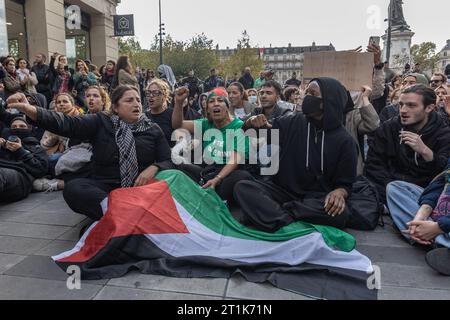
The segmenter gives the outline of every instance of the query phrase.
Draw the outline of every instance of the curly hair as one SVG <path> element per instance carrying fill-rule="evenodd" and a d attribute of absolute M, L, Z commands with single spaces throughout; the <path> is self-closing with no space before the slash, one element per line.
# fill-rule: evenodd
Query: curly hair
<path fill-rule="evenodd" d="M 164 99 L 165 102 L 169 104 L 170 103 L 171 91 L 169 85 L 164 81 L 160 79 L 153 79 L 148 85 L 146 89 L 146 91 L 149 90 L 150 86 L 155 85 L 160 89 L 163 95 Z"/>
<path fill-rule="evenodd" d="M 108 94 L 105 89 L 101 86 L 97 85 L 92 85 L 87 88 L 85 92 L 87 94 L 88 91 L 91 90 L 97 90 L 100 94 L 104 106 L 104 110 L 102 111 L 109 111 L 111 107 L 111 100 Z"/>

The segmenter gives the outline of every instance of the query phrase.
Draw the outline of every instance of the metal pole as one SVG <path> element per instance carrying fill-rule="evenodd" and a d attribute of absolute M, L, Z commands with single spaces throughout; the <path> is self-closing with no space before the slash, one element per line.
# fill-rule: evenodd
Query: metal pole
<path fill-rule="evenodd" d="M 164 64 L 163 63 L 163 42 L 162 35 L 163 37 L 162 25 L 162 21 L 161 4 L 161 0 L 159 0 L 159 20 L 160 26 L 159 26 L 160 44 L 160 65 Z"/>
<path fill-rule="evenodd" d="M 386 55 L 386 59 L 389 64 L 390 60 L 391 46 L 392 30 L 392 16 L 393 0 L 390 0 L 390 3 L 388 11 L 388 29 L 387 42 Z"/>

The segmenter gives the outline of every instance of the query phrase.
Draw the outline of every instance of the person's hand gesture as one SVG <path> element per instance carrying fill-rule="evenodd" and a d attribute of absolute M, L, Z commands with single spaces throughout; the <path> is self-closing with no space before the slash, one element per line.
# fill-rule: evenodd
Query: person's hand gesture
<path fill-rule="evenodd" d="M 24 94 L 19 92 L 7 98 L 7 108 L 10 109 L 16 109 L 20 112 L 26 113 L 25 112 L 25 110 L 28 105 L 29 107 L 29 102 Z"/>
<path fill-rule="evenodd" d="M 207 182 L 206 184 L 202 186 L 203 189 L 207 189 L 209 188 L 214 189 L 220 184 L 221 180 L 219 177 L 215 177 Z"/>
<path fill-rule="evenodd" d="M 189 96 L 189 89 L 186 87 L 184 86 L 177 89 L 176 88 L 175 95 L 175 106 L 178 107 L 183 107 L 183 104 Z"/>
<path fill-rule="evenodd" d="M 402 131 L 400 135 L 401 141 L 410 147 L 416 152 L 422 155 L 423 155 L 428 148 L 424 143 L 421 138 L 421 136 L 415 133 L 406 131 Z"/>
<path fill-rule="evenodd" d="M 380 48 L 379 46 L 375 44 L 372 44 L 367 47 L 367 52 L 373 53 L 374 55 L 374 63 L 375 65 L 379 65 L 381 62 L 381 57 L 382 53 Z"/>
<path fill-rule="evenodd" d="M 257 129 L 262 128 L 266 128 L 271 129 L 272 127 L 272 126 L 268 121 L 265 115 L 261 114 L 261 115 L 254 116 L 248 119 L 247 122 L 249 125 L 249 127 Z"/>
<path fill-rule="evenodd" d="M 373 91 L 372 88 L 366 85 L 361 88 L 361 93 L 362 91 L 363 97 L 365 97 L 370 98 L 372 94 Z"/>
<path fill-rule="evenodd" d="M 343 213 L 346 207 L 346 202 L 347 192 L 343 189 L 338 189 L 328 194 L 325 200 L 325 203 L 324 208 L 327 214 L 333 217 L 340 215 Z"/>
<path fill-rule="evenodd" d="M 431 244 L 436 237 L 444 233 L 436 222 L 432 221 L 413 221 L 407 224 L 409 225 L 411 237 L 416 241 L 423 244 Z"/>
<path fill-rule="evenodd" d="M 21 148 L 22 148 L 22 144 L 20 139 L 19 138 L 16 142 L 6 141 L 5 148 L 13 153 L 17 151 Z"/>
<path fill-rule="evenodd" d="M 153 166 L 152 166 L 148 168 L 141 173 L 136 180 L 135 183 L 134 187 L 139 187 L 147 185 L 151 180 L 155 177 L 159 170 L 157 167 Z"/>
<path fill-rule="evenodd" d="M 445 111 L 448 116 L 450 117 L 450 95 L 445 95 L 447 96 L 444 96 Z"/>

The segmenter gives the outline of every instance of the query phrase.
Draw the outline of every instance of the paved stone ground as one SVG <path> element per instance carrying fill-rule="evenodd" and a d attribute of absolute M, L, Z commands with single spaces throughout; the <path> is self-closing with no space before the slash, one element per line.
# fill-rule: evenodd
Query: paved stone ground
<path fill-rule="evenodd" d="M 77 241 L 80 228 L 88 222 L 84 217 L 73 213 L 66 205 L 60 192 L 50 194 L 33 194 L 27 199 L 19 203 L 0 207 L 0 300 L 31 299 L 47 300 L 56 299 L 96 299 L 100 300 L 123 299 L 143 299 L 188 300 L 211 299 L 304 300 L 309 298 L 274 288 L 269 284 L 265 285 L 249 283 L 239 276 L 231 279 L 179 279 L 133 273 L 119 279 L 83 282 L 81 290 L 69 291 L 66 287 L 67 275 L 55 265 L 49 257 L 73 248 Z M 372 259 L 373 263 L 381 268 L 382 288 L 379 294 L 379 299 L 420 299 L 450 299 L 450 277 L 440 276 L 427 266 L 424 259 L 426 251 L 422 248 L 409 246 L 392 226 L 392 221 L 388 220 L 385 228 L 379 228 L 374 232 L 349 231 L 358 241 L 358 250 Z"/>

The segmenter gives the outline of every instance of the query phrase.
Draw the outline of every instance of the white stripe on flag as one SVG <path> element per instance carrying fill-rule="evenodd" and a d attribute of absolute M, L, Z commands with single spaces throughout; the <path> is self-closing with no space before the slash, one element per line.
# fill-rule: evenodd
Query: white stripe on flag
<path fill-rule="evenodd" d="M 279 263 L 293 266 L 308 263 L 316 265 L 335 267 L 360 271 L 369 273 L 373 272 L 371 261 L 366 257 L 355 250 L 349 253 L 334 250 L 327 245 L 319 231 L 314 233 L 288 241 L 276 242 L 249 240 L 226 236 L 212 231 L 200 223 L 189 214 L 180 204 L 175 201 L 179 213 L 190 234 L 150 234 L 145 236 L 162 250 L 175 257 L 202 256 L 208 256 L 223 259 L 227 259 L 244 263 Z"/>

